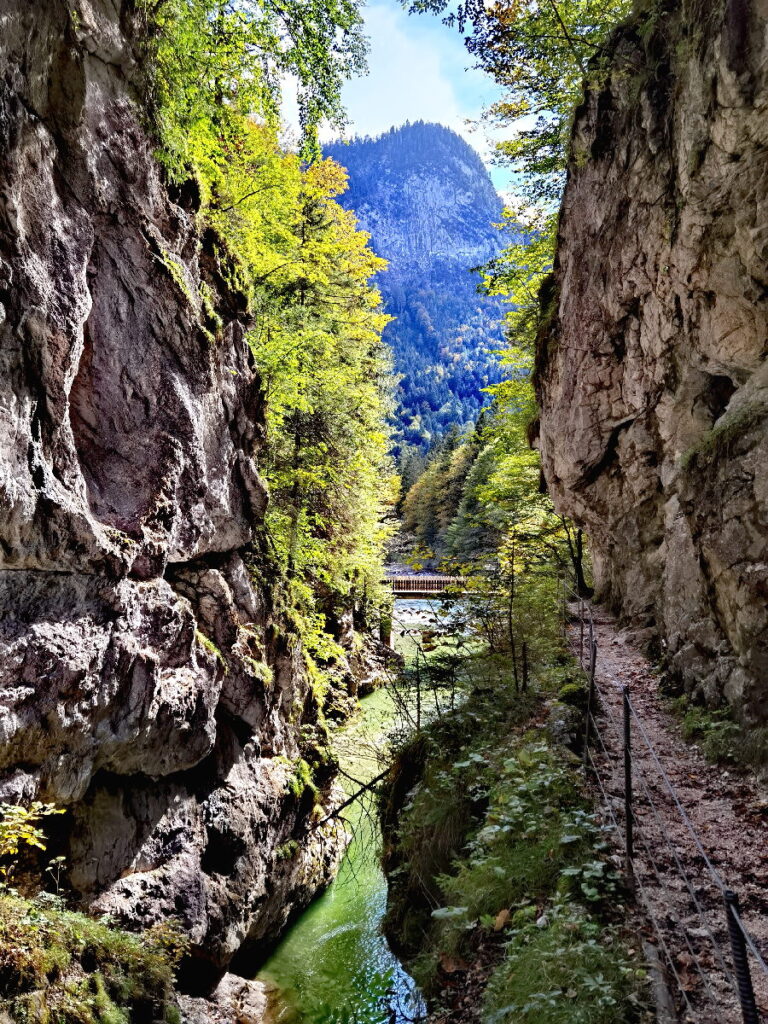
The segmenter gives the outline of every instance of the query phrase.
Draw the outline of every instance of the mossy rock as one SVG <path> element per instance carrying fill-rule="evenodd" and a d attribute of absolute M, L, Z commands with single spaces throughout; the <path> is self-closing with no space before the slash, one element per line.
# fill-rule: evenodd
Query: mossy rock
<path fill-rule="evenodd" d="M 580 683 L 569 682 L 563 685 L 558 692 L 558 700 L 562 703 L 579 710 L 586 711 L 588 696 L 588 692 L 586 686 Z"/>
<path fill-rule="evenodd" d="M 743 405 L 740 409 L 726 414 L 701 438 L 699 442 L 682 455 L 679 466 L 686 472 L 695 467 L 701 469 L 708 467 L 719 459 L 727 459 L 734 455 L 737 448 L 750 433 L 755 433 L 755 444 L 759 437 L 757 430 L 768 416 L 768 405 L 763 401 Z"/>

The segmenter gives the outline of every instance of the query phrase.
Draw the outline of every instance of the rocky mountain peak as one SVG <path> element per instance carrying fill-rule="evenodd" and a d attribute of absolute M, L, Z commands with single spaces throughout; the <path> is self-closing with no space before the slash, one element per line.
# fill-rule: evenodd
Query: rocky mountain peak
<path fill-rule="evenodd" d="M 503 345 L 501 300 L 478 294 L 479 276 L 472 270 L 494 258 L 511 239 L 498 229 L 504 205 L 479 154 L 460 136 L 445 126 L 420 121 L 394 128 L 375 138 L 359 138 L 326 146 L 324 152 L 348 169 L 350 189 L 339 200 L 356 214 L 362 227 L 370 233 L 373 248 L 390 262 L 378 279 L 386 311 L 396 318 L 383 335 L 393 350 L 396 371 L 402 376 L 396 422 L 400 443 L 424 449 L 455 425 L 470 426 L 487 400 L 482 389 L 500 379 L 500 368 L 493 352 Z"/>
<path fill-rule="evenodd" d="M 378 253 L 392 262 L 391 274 L 398 275 L 414 268 L 424 271 L 439 263 L 467 268 L 484 262 L 498 253 L 500 246 L 499 234 L 494 225 L 500 221 L 503 204 L 479 155 L 462 137 L 443 125 L 419 121 L 391 129 L 377 138 L 358 138 L 349 143 L 335 143 L 325 147 L 325 153 L 349 169 L 350 188 L 343 202 L 357 214 L 362 226 L 371 233 Z"/>

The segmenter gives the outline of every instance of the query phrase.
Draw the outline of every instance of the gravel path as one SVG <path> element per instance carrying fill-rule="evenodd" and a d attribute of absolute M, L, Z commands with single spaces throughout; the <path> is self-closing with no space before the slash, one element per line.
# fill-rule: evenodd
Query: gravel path
<path fill-rule="evenodd" d="M 670 989 L 678 994 L 679 1021 L 713 1024 L 740 1024 L 742 1017 L 729 977 L 732 967 L 722 894 L 682 816 L 643 737 L 642 726 L 714 870 L 741 899 L 741 916 L 764 959 L 768 961 L 768 801 L 753 779 L 708 763 L 697 749 L 683 740 L 678 722 L 666 711 L 651 664 L 638 652 L 605 611 L 595 606 L 592 610 L 597 645 L 596 681 L 602 696 L 598 718 L 600 739 L 594 739 L 594 758 L 606 794 L 606 818 L 613 817 L 624 830 L 624 791 L 622 723 L 622 686 L 628 686 L 639 724 L 634 723 L 632 744 L 636 816 L 635 871 L 639 900 L 657 923 L 661 940 L 649 924 L 647 938 L 663 951 L 665 943 L 673 967 L 668 969 Z M 750 956 L 758 1007 L 768 1021 L 768 979 Z M 578 603 L 573 603 L 569 639 L 579 655 Z"/>

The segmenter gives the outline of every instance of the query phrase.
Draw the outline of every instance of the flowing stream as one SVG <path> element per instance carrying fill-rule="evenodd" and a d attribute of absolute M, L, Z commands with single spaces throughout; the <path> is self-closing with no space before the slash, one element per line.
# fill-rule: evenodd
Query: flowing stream
<path fill-rule="evenodd" d="M 359 798 L 344 813 L 354 837 L 335 881 L 297 920 L 257 976 L 273 988 L 270 1021 L 281 1024 L 407 1024 L 423 1015 L 424 1003 L 412 979 L 390 950 L 380 930 L 386 907 L 387 884 L 379 863 L 380 837 L 378 817 L 370 797 Z M 361 700 L 361 714 L 337 732 L 335 741 L 342 770 L 363 783 L 368 782 L 383 770 L 380 756 L 389 730 L 399 721 L 394 699 L 385 688 Z M 397 604 L 399 620 L 423 616 L 425 602 L 411 601 Z M 350 795 L 358 789 L 351 781 L 342 780 Z"/>

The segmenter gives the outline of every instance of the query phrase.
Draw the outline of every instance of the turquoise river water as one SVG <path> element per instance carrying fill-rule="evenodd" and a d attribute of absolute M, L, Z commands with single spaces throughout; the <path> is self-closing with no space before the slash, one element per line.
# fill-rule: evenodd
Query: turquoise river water
<path fill-rule="evenodd" d="M 345 811 L 345 817 L 354 836 L 335 882 L 299 917 L 257 976 L 273 988 L 270 1020 L 276 1024 L 404 1024 L 419 1019 L 425 1008 L 415 984 L 389 948 L 380 930 L 386 906 L 387 884 L 380 866 L 380 836 L 378 819 L 370 797 L 362 797 Z M 335 735 L 341 768 L 356 779 L 367 783 L 382 771 L 381 751 L 386 747 L 386 735 L 398 719 L 394 699 L 384 688 L 361 700 L 361 714 Z M 418 606 L 427 602 L 412 602 L 398 612 L 401 618 L 427 614 Z M 350 795 L 359 788 L 346 780 L 345 785 Z"/>

